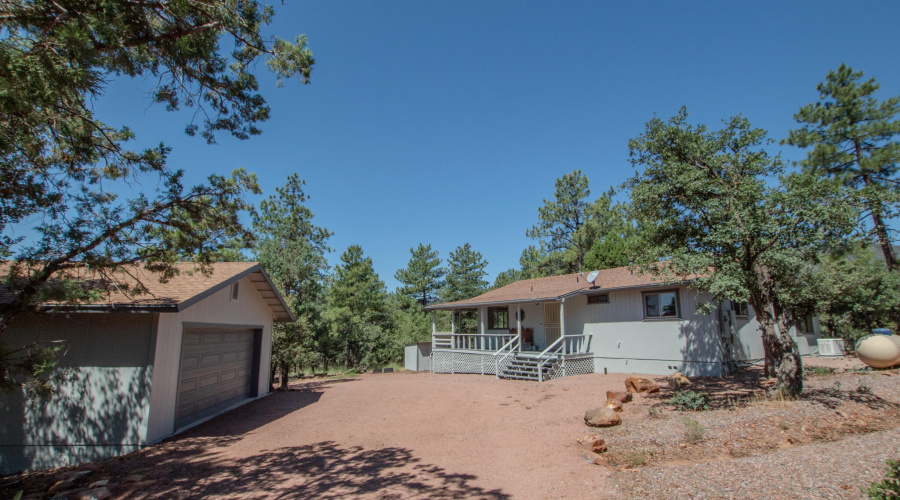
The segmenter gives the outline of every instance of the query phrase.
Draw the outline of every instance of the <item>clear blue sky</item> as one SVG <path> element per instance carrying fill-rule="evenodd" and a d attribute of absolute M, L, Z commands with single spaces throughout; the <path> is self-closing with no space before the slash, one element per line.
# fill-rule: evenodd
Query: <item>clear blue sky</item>
<path fill-rule="evenodd" d="M 360 244 L 391 291 L 397 284 L 392 275 L 409 261 L 409 249 L 421 242 L 432 245 L 445 260 L 454 248 L 468 242 L 487 259 L 490 282 L 501 271 L 517 266 L 520 253 L 531 242 L 524 232 L 537 221 L 537 208 L 552 195 L 554 179 L 579 168 L 588 176 L 595 196 L 632 175 L 626 141 L 640 134 L 653 114 L 667 118 L 685 104 L 696 122 L 717 126 L 724 117 L 741 113 L 779 140 L 794 126 L 792 115 L 803 105 L 817 99 L 816 84 L 843 61 L 881 83 L 881 98 L 900 94 L 899 38 L 900 2 L 645 2 L 403 1 L 289 1 L 277 6 L 275 23 L 266 29 L 286 39 L 305 32 L 317 61 L 310 86 L 291 83 L 277 89 L 270 75 L 263 75 L 261 91 L 274 110 L 261 135 L 242 142 L 222 135 L 214 147 L 182 133 L 190 114 L 167 112 L 143 96 L 151 82 L 116 80 L 96 103 L 97 113 L 110 124 L 129 124 L 144 144 L 163 141 L 174 148 L 169 165 L 186 170 L 189 182 L 242 167 L 258 174 L 267 195 L 294 171 L 306 180 L 316 223 L 333 230 L 331 264 L 349 244 Z M 792 147 L 775 147 L 797 160 L 803 155 Z"/>

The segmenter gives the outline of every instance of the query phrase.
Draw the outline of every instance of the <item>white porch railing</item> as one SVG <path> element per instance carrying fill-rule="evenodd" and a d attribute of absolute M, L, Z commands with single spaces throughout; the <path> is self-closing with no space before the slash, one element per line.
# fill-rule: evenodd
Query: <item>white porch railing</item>
<path fill-rule="evenodd" d="M 440 332 L 435 332 L 432 337 L 432 347 L 436 349 L 468 350 L 471 351 L 496 351 L 513 339 L 517 338 L 517 335 L 508 333 L 498 334 L 471 334 Z"/>
<path fill-rule="evenodd" d="M 520 346 L 520 339 L 518 335 L 513 335 L 512 338 L 497 351 L 493 354 L 495 374 L 499 379 L 501 371 L 502 371 L 510 361 L 510 357 L 518 351 Z"/>

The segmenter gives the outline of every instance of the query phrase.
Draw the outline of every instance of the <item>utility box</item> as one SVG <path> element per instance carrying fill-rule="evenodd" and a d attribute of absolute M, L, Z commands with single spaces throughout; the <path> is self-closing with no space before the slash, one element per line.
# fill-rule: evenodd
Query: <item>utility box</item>
<path fill-rule="evenodd" d="M 845 355 L 844 348 L 844 339 L 825 339 L 819 338 L 817 342 L 819 350 L 819 355 L 822 357 L 841 357 Z"/>
<path fill-rule="evenodd" d="M 411 371 L 431 371 L 431 341 L 405 345 L 404 365 L 406 370 Z"/>

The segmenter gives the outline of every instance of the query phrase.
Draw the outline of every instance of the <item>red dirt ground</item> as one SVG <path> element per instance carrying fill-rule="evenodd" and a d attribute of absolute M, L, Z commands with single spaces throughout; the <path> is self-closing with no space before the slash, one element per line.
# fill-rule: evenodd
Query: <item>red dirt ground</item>
<path fill-rule="evenodd" d="M 120 498 L 202 498 L 210 496 L 256 498 L 593 498 L 603 495 L 609 470 L 582 461 L 575 439 L 584 433 L 584 410 L 604 403 L 606 390 L 623 390 L 625 374 L 575 376 L 544 383 L 502 380 L 480 375 L 447 375 L 402 372 L 390 374 L 368 374 L 355 378 L 302 381 L 292 385 L 295 390 L 276 393 L 197 426 L 165 442 L 127 456 L 91 464 L 91 480 L 110 479 L 111 493 Z M 45 492 L 65 471 L 20 475 L 26 493 Z M 125 477 L 136 474 L 147 476 L 142 482 L 126 483 Z"/>

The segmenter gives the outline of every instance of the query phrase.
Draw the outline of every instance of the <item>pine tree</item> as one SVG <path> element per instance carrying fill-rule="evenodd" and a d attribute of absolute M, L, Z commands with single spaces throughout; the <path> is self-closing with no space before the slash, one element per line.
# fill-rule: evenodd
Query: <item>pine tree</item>
<path fill-rule="evenodd" d="M 594 235 L 587 223 L 591 217 L 589 212 L 591 204 L 588 200 L 590 193 L 587 177 L 578 169 L 556 180 L 553 200 L 544 199 L 544 206 L 539 208 L 539 222 L 526 232 L 527 237 L 541 241 L 541 250 L 552 267 L 551 275 L 569 272 L 582 272 L 584 265 L 584 258 L 593 243 Z"/>
<path fill-rule="evenodd" d="M 276 323 L 273 328 L 272 363 L 280 369 L 282 388 L 287 388 L 290 367 L 312 362 L 316 338 L 322 334 L 321 314 L 323 283 L 328 267 L 325 255 L 330 249 L 326 244 L 332 233 L 326 229 L 314 225 L 312 221 L 314 215 L 304 204 L 308 198 L 303 190 L 304 181 L 295 173 L 288 178 L 286 185 L 276 189 L 276 194 L 261 202 L 259 209 L 253 213 L 253 227 L 258 240 L 256 244 L 256 256 L 291 309 L 296 319 L 294 323 Z"/>
<path fill-rule="evenodd" d="M 488 263 L 483 257 L 481 253 L 472 250 L 470 244 L 467 243 L 451 252 L 448 262 L 449 269 L 442 294 L 442 299 L 446 301 L 456 301 L 474 297 L 484 292 L 489 284 L 484 278 L 487 274 L 485 268 Z"/>
<path fill-rule="evenodd" d="M 900 214 L 900 179 L 897 174 L 900 160 L 900 143 L 896 139 L 900 129 L 900 120 L 895 118 L 900 110 L 900 95 L 880 102 L 873 96 L 880 86 L 873 79 L 862 81 L 863 74 L 843 64 L 835 71 L 829 72 L 825 81 L 817 86 L 820 96 L 819 101 L 802 107 L 794 117 L 803 127 L 791 131 L 784 143 L 811 149 L 802 165 L 819 175 L 839 180 L 852 191 L 854 198 L 872 220 L 872 232 L 881 247 L 888 269 L 898 271 L 898 263 L 886 221 Z"/>
<path fill-rule="evenodd" d="M 430 245 L 424 245 L 420 243 L 416 249 L 410 249 L 411 257 L 407 267 L 396 272 L 394 277 L 404 285 L 397 291 L 416 300 L 423 307 L 435 301 L 444 283 L 443 278 L 446 273 L 445 269 L 440 266 L 441 261 L 437 250 L 432 250 Z"/>
<path fill-rule="evenodd" d="M 386 341 L 383 334 L 389 328 L 389 314 L 387 306 L 387 294 L 385 285 L 374 270 L 371 258 L 364 256 L 362 248 L 358 245 L 352 245 L 341 255 L 341 264 L 336 267 L 327 294 L 327 315 L 332 346 L 337 351 L 333 354 L 341 359 L 346 367 L 356 367 L 363 363 L 368 364 L 383 362 Z"/>

